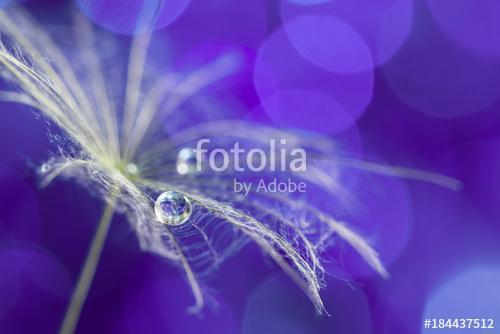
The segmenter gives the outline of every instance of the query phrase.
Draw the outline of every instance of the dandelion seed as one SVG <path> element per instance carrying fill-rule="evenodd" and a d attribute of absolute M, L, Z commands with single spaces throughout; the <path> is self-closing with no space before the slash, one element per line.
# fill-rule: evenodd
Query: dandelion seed
<path fill-rule="evenodd" d="M 168 225 L 180 225 L 186 222 L 190 216 L 192 211 L 192 206 L 190 201 L 187 197 L 180 193 L 173 191 L 168 191 L 161 194 L 157 199 L 155 203 L 155 212 L 158 219 L 161 223 Z"/>
<path fill-rule="evenodd" d="M 344 168 L 364 169 L 369 172 L 424 180 L 453 188 L 458 186 L 457 181 L 430 173 L 390 167 L 341 157 L 335 144 L 328 138 L 317 136 L 305 137 L 274 128 L 239 121 L 217 120 L 199 124 L 172 121 L 188 117 L 178 111 L 181 106 L 202 93 L 207 86 L 236 72 L 241 64 L 237 53 L 225 53 L 213 61 L 187 73 L 171 73 L 161 76 L 154 70 L 148 71 L 148 45 L 151 39 L 149 34 L 138 35 L 132 40 L 124 83 L 109 74 L 107 63 L 114 63 L 98 52 L 93 29 L 83 17 L 77 15 L 73 27 L 77 38 L 68 38 L 79 45 L 68 51 L 62 51 L 50 36 L 19 8 L 0 11 L 0 76 L 11 86 L 0 94 L 0 99 L 24 104 L 40 110 L 45 117 L 65 133 L 65 137 L 54 136 L 60 153 L 42 166 L 42 185 L 46 186 L 60 175 L 74 179 L 88 187 L 103 200 L 106 205 L 61 328 L 61 334 L 74 332 L 91 284 L 114 211 L 123 214 L 135 232 L 141 247 L 176 264 L 182 269 L 194 295 L 194 311 L 201 309 L 205 303 L 202 277 L 212 271 L 249 241 L 253 241 L 306 292 L 319 314 L 325 312 L 320 294 L 323 283 L 322 251 L 335 239 L 345 241 L 377 272 L 386 278 L 388 274 L 376 251 L 346 223 L 338 221 L 334 216 L 290 194 L 249 193 L 247 197 L 235 193 L 232 188 L 233 171 L 214 173 L 209 171 L 193 172 L 197 162 L 185 148 L 193 147 L 200 138 L 210 138 L 212 143 L 230 149 L 236 140 L 247 147 L 258 148 L 268 144 L 270 139 L 286 140 L 287 146 L 313 152 L 305 173 L 281 172 L 281 176 L 306 181 L 326 198 L 336 198 L 340 204 L 353 196 L 341 183 L 339 176 Z M 163 124 L 190 124 L 189 128 L 178 128 L 166 137 Z M 153 194 L 162 193 L 155 201 Z M 263 172 L 262 177 L 274 176 Z M 255 176 L 242 174 L 242 178 Z"/>

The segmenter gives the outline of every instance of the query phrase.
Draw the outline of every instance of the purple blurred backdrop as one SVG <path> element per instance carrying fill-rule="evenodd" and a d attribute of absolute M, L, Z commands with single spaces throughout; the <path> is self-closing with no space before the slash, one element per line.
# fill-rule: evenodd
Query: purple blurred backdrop
<path fill-rule="evenodd" d="M 500 171 L 500 4 L 495 0 L 384 0 L 367 3 L 345 0 L 247 0 L 166 0 L 160 15 L 153 47 L 168 49 L 168 63 L 180 67 L 210 59 L 213 50 L 238 49 L 245 54 L 245 66 L 238 76 L 220 87 L 239 101 L 238 117 L 290 128 L 321 132 L 336 140 L 347 141 L 365 156 L 391 164 L 435 171 L 461 180 L 464 188 L 456 192 L 426 183 L 369 175 L 360 180 L 370 186 L 352 190 L 367 209 L 351 219 L 353 225 L 368 237 L 388 267 L 391 276 L 387 281 L 372 274 L 350 250 L 333 249 L 323 294 L 330 316 L 317 316 L 305 295 L 255 246 L 250 243 L 207 282 L 215 302 L 199 315 L 189 315 L 186 310 L 192 303 L 192 296 L 179 271 L 163 259 L 141 252 L 134 235 L 122 217 L 115 217 L 77 332 L 90 333 L 424 333 L 424 318 L 494 318 L 500 331 Z M 72 181 L 59 180 L 43 191 L 38 186 L 35 168 L 54 150 L 45 133 L 46 126 L 27 108 L 9 103 L 0 103 L 0 333 L 56 333 L 102 209 L 102 203 Z M 99 25 L 115 33 L 130 34 L 143 28 L 156 1 L 76 0 L 80 9 Z M 23 3 L 40 17 L 67 17 L 68 2 L 57 0 L 31 0 Z M 0 0 L 0 6 L 13 5 L 7 1 Z"/>

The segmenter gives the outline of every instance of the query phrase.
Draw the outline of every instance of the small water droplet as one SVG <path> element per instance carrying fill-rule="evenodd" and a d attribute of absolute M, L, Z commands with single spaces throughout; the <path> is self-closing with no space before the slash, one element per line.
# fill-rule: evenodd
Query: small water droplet
<path fill-rule="evenodd" d="M 40 170 L 41 173 L 45 173 L 44 174 L 49 172 L 51 168 L 49 164 L 47 163 L 45 163 L 41 165 Z"/>
<path fill-rule="evenodd" d="M 186 222 L 190 216 L 192 212 L 192 205 L 190 200 L 184 195 L 178 192 L 174 191 L 166 191 L 159 196 L 156 201 L 154 209 L 157 217 L 162 224 L 171 225 L 180 225 Z"/>
<path fill-rule="evenodd" d="M 197 158 L 192 148 L 182 148 L 178 153 L 176 164 L 176 168 L 178 173 L 182 175 L 194 174 L 199 171 L 197 168 L 198 162 Z"/>

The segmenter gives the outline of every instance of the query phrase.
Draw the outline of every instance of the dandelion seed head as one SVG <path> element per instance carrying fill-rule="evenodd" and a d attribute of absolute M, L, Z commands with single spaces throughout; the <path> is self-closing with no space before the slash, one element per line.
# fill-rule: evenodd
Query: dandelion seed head
<path fill-rule="evenodd" d="M 250 192 L 247 196 L 233 192 L 232 183 L 237 171 L 230 169 L 222 173 L 196 168 L 199 162 L 192 149 L 200 138 L 209 138 L 216 147 L 229 149 L 237 141 L 245 148 L 264 148 L 272 138 L 278 143 L 284 140 L 288 149 L 299 148 L 308 151 L 307 172 L 280 171 L 237 174 L 240 180 L 277 178 L 304 181 L 323 197 L 344 204 L 351 195 L 341 182 L 342 170 L 348 168 L 425 180 L 454 187 L 453 180 L 402 168 L 397 169 L 342 157 L 333 140 L 319 135 L 303 135 L 261 125 L 215 117 L 212 103 L 189 104 L 191 112 L 205 115 L 206 122 L 195 124 L 185 113 L 183 107 L 197 96 L 210 96 L 210 85 L 237 72 L 242 59 L 235 53 L 225 53 L 213 61 L 185 73 L 148 71 L 148 48 L 151 37 L 148 33 L 135 36 L 131 43 L 124 82 L 108 76 L 103 64 L 105 56 L 101 55 L 94 29 L 83 17 L 76 15 L 72 29 L 79 38 L 74 38 L 76 54 L 69 57 L 43 29 L 21 9 L 0 10 L 0 75 L 12 88 L 0 92 L 0 99 L 24 104 L 39 110 L 48 121 L 58 126 L 64 134 L 63 141 L 57 140 L 60 152 L 40 167 L 41 186 L 46 186 L 59 176 L 77 180 L 125 216 L 137 236 L 141 248 L 170 260 L 182 270 L 193 293 L 197 311 L 205 304 L 203 278 L 212 273 L 230 256 L 234 256 L 246 243 L 253 241 L 306 292 L 319 314 L 325 312 L 320 294 L 325 273 L 322 264 L 325 249 L 341 240 L 348 244 L 380 275 L 388 276 L 378 254 L 359 233 L 350 228 L 348 223 L 336 219 L 333 213 L 308 203 L 307 197 L 291 193 Z M 165 133 L 166 123 L 171 131 Z M 223 100 L 219 93 L 217 101 Z"/>

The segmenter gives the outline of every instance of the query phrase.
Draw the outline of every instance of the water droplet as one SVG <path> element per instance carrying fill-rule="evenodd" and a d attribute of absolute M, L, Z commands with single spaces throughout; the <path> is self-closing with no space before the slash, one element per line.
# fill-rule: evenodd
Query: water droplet
<path fill-rule="evenodd" d="M 178 153 L 176 164 L 176 168 L 178 173 L 182 175 L 194 174 L 199 171 L 197 168 L 198 162 L 197 158 L 192 148 L 182 148 Z"/>
<path fill-rule="evenodd" d="M 49 172 L 51 168 L 51 167 L 48 163 L 44 163 L 40 168 L 40 172 L 44 174 Z"/>
<path fill-rule="evenodd" d="M 184 195 L 178 192 L 174 191 L 166 191 L 159 196 L 156 201 L 154 209 L 157 217 L 162 224 L 171 225 L 180 225 L 186 222 L 190 216 L 192 212 L 192 205 L 190 200 Z"/>

